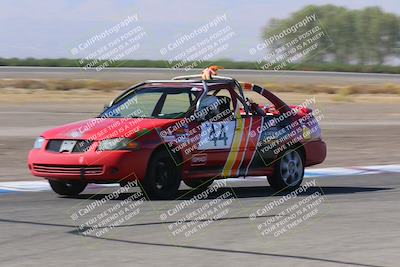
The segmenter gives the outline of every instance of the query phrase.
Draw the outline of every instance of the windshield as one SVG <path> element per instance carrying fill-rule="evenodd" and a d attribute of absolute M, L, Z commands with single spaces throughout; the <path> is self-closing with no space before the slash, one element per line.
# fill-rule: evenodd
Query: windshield
<path fill-rule="evenodd" d="M 202 90 L 199 88 L 183 87 L 185 88 L 163 87 L 146 87 L 144 88 L 139 88 L 133 91 L 100 114 L 100 117 L 111 118 L 157 118 L 161 119 L 182 118 L 190 111 L 194 110 L 195 104 Z"/>

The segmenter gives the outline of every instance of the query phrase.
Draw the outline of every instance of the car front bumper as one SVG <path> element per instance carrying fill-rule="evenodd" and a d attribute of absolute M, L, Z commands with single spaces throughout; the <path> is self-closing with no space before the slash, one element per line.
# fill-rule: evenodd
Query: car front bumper
<path fill-rule="evenodd" d="M 32 174 L 36 176 L 54 180 L 69 181 L 81 180 L 86 182 L 99 183 L 103 183 L 124 181 L 143 180 L 145 176 L 148 162 L 150 155 L 144 151 L 88 151 L 84 153 L 60 153 L 50 152 L 43 149 L 34 149 L 30 151 L 28 158 L 28 166 Z"/>

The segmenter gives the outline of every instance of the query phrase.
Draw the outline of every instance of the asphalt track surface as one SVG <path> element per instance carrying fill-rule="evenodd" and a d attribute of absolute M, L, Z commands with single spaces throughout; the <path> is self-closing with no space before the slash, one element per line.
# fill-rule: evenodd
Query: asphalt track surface
<path fill-rule="evenodd" d="M 50 192 L 0 194 L 1 207 L 0 212 L 0 262 L 2 266 L 202 266 L 291 266 L 398 266 L 400 242 L 399 222 L 400 218 L 400 208 L 398 201 L 400 194 L 400 174 L 382 174 L 354 177 L 350 176 L 315 179 L 316 186 L 312 186 L 296 198 L 296 204 L 317 192 L 321 192 L 325 200 L 317 207 L 318 213 L 289 231 L 277 236 L 270 234 L 263 237 L 258 229 L 258 225 L 275 216 L 278 211 L 274 209 L 250 221 L 249 215 L 272 201 L 280 199 L 282 195 L 274 196 L 265 181 L 235 183 L 233 188 L 229 184 L 220 188 L 206 199 L 199 200 L 180 213 L 184 215 L 215 199 L 224 192 L 233 192 L 234 198 L 229 207 L 230 213 L 209 225 L 200 232 L 187 238 L 174 237 L 167 227 L 177 221 L 171 217 L 164 220 L 159 219 L 161 214 L 197 194 L 181 188 L 181 201 L 144 201 L 137 216 L 127 221 L 101 236 L 83 236 L 76 227 L 76 223 L 70 218 L 71 211 L 105 197 L 106 193 L 95 190 L 85 191 L 79 198 L 59 197 Z M 124 194 L 117 200 L 111 200 L 103 206 L 110 207 L 132 195 L 137 189 L 133 188 L 131 193 Z M 281 207 L 288 207 L 295 202 L 285 202 Z"/>
<path fill-rule="evenodd" d="M 100 71 L 93 69 L 84 70 L 83 68 L 75 67 L 0 67 L 0 79 L 8 78 L 13 79 L 89 79 L 112 80 L 119 80 L 140 81 L 150 79 L 169 79 L 174 76 L 197 74 L 202 70 L 194 69 L 189 71 L 181 70 L 174 70 L 167 68 L 114 68 L 104 69 Z M 244 70 L 226 69 L 221 72 L 221 75 L 234 77 L 239 80 L 257 82 L 300 83 L 343 84 L 368 84 L 391 83 L 400 83 L 400 75 L 396 74 L 357 73 L 329 72 L 307 71 L 302 71 Z"/>

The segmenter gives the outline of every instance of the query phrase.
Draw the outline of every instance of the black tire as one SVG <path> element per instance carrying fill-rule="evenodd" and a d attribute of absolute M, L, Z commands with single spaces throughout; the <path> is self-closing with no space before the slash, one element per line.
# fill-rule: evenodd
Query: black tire
<path fill-rule="evenodd" d="M 289 149 L 281 155 L 275 164 L 274 168 L 274 172 L 272 176 L 268 176 L 267 178 L 270 185 L 274 190 L 279 191 L 283 190 L 290 191 L 294 190 L 300 186 L 303 180 L 304 172 L 304 160 L 302 154 L 297 151 L 292 149 Z"/>
<path fill-rule="evenodd" d="M 214 179 L 211 179 L 207 180 L 184 180 L 183 182 L 188 186 L 192 188 L 200 190 L 204 190 L 208 188 L 214 181 Z"/>
<path fill-rule="evenodd" d="M 86 188 L 87 184 L 87 183 L 82 182 L 78 181 L 70 182 L 66 182 L 53 180 L 49 180 L 49 183 L 51 187 L 54 192 L 60 195 L 67 196 L 75 196 L 80 194 Z"/>
<path fill-rule="evenodd" d="M 175 161 L 169 152 L 164 150 L 159 150 L 153 155 L 149 164 L 147 174 L 144 180 L 140 185 L 144 195 L 150 199 L 175 199 L 180 185 L 182 174 L 181 167 L 176 165 Z"/>

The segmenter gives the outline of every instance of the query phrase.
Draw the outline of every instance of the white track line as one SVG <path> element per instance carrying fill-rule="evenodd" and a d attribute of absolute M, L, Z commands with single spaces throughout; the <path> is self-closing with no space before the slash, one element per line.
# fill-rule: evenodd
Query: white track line
<path fill-rule="evenodd" d="M 396 164 L 390 165 L 382 165 L 364 166 L 346 167 L 348 168 L 340 167 L 322 168 L 310 169 L 306 169 L 304 178 L 319 178 L 337 176 L 367 175 L 369 174 L 392 173 L 400 173 L 400 165 Z M 48 182 L 43 180 L 44 181 L 22 181 L 4 182 L 0 182 L 0 193 L 15 192 L 34 192 L 47 191 L 51 190 Z M 230 178 L 225 180 L 233 183 L 245 180 L 266 180 L 266 177 L 247 177 L 245 178 Z M 119 186 L 117 184 L 91 184 L 87 187 L 90 189 Z"/>

